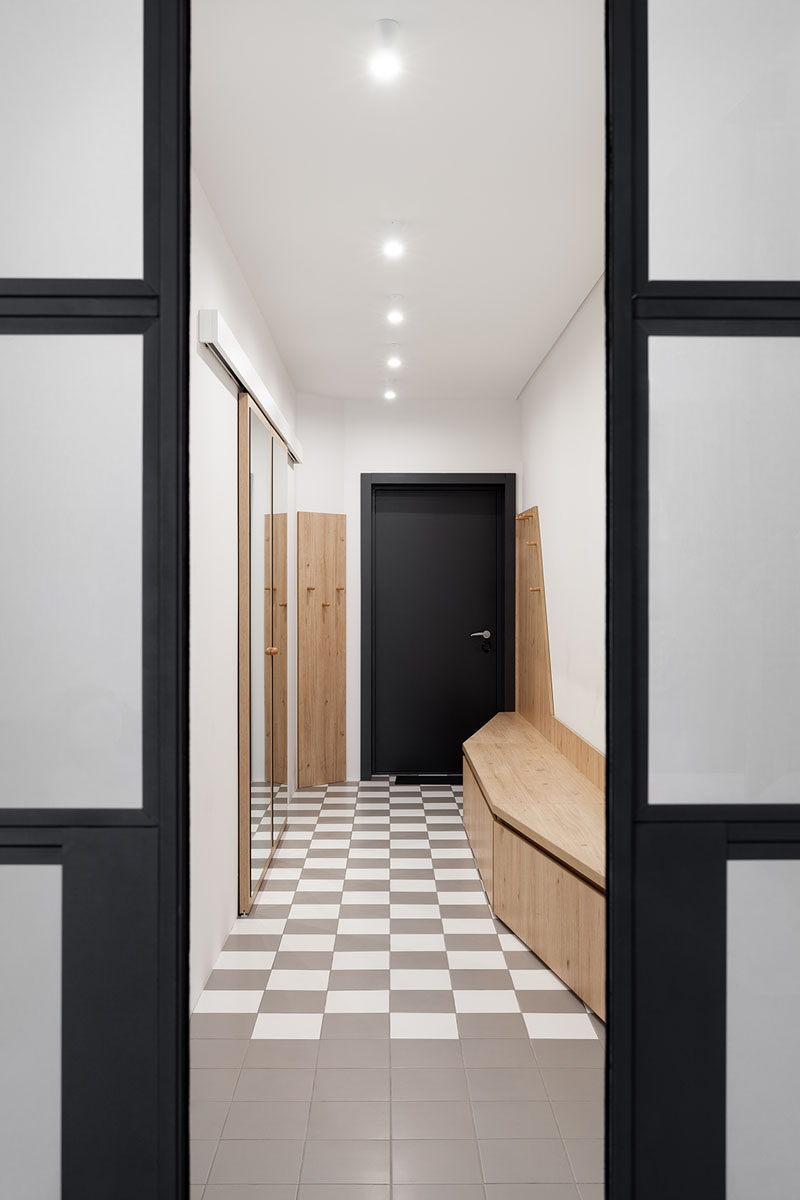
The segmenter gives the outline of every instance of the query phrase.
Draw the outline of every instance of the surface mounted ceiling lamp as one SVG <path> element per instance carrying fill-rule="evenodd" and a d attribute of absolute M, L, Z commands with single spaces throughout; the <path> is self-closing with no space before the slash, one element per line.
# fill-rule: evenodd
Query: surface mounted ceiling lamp
<path fill-rule="evenodd" d="M 393 370 L 399 369 L 402 365 L 402 359 L 396 354 L 392 354 L 387 360 L 387 367 Z"/>
<path fill-rule="evenodd" d="M 401 61 L 396 49 L 399 30 L 399 25 L 397 21 L 390 19 L 382 19 L 376 23 L 376 47 L 369 64 L 370 71 L 374 78 L 381 82 L 393 82 L 401 72 Z"/>
<path fill-rule="evenodd" d="M 405 252 L 405 246 L 401 237 L 401 225 L 399 221 L 395 220 L 390 223 L 389 233 L 382 246 L 382 252 L 385 257 L 392 259 L 396 259 L 402 257 Z"/>
<path fill-rule="evenodd" d="M 396 398 L 396 393 L 393 389 L 389 388 L 384 393 L 384 399 L 387 401 L 394 401 Z"/>

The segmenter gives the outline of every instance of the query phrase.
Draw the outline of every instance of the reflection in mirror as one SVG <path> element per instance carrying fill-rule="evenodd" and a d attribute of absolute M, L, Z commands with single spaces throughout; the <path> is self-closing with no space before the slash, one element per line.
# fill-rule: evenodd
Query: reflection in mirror
<path fill-rule="evenodd" d="M 274 838 L 279 837 L 288 813 L 288 616 L 287 530 L 288 512 L 288 457 L 286 448 L 275 438 L 273 444 L 273 558 L 272 603 L 273 642 L 278 652 L 272 659 L 273 677 L 273 756 Z"/>
<path fill-rule="evenodd" d="M 268 599 L 271 595 L 271 437 L 264 423 L 251 408 L 250 415 L 250 815 L 250 854 L 251 894 L 256 890 L 273 845 L 271 746 L 271 716 L 272 694 L 270 656 L 272 615 Z"/>

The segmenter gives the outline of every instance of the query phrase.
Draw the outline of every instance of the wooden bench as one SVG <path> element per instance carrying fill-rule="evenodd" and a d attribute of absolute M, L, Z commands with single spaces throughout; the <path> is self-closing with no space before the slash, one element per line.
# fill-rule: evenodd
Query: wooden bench
<path fill-rule="evenodd" d="M 603 792 L 519 713 L 500 713 L 464 743 L 464 823 L 490 902 L 497 916 L 602 1019 L 605 1013 L 605 805 Z"/>

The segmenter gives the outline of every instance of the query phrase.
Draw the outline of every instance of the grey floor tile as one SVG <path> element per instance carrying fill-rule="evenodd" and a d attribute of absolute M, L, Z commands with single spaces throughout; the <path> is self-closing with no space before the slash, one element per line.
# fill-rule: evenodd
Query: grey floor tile
<path fill-rule="evenodd" d="M 390 1039 L 377 1039 L 358 1041 L 353 1039 L 329 1040 L 319 1042 L 319 1053 L 317 1064 L 318 1068 L 375 1068 L 388 1067 L 390 1062 Z"/>
<path fill-rule="evenodd" d="M 311 1105 L 307 1136 L 311 1140 L 350 1139 L 356 1137 L 360 1140 L 389 1139 L 390 1134 L 390 1106 L 388 1101 L 315 1101 Z"/>
<path fill-rule="evenodd" d="M 305 1146 L 301 1178 L 303 1183 L 330 1184 L 387 1184 L 390 1179 L 390 1144 L 388 1140 L 342 1140 L 308 1140 Z"/>
<path fill-rule="evenodd" d="M 390 1008 L 392 1012 L 409 1012 L 416 1013 L 439 1012 L 454 1012 L 455 1008 L 453 992 L 449 990 L 420 990 L 403 989 L 391 991 L 390 996 Z"/>
<path fill-rule="evenodd" d="M 602 1138 L 604 1134 L 604 1105 L 602 1101 L 557 1101 L 553 1103 L 553 1108 L 562 1138 L 591 1139 Z"/>
<path fill-rule="evenodd" d="M 245 1039 L 203 1039 L 198 1038 L 192 1040 L 190 1056 L 191 1068 L 239 1068 L 243 1063 L 247 1052 L 252 1043 Z"/>
<path fill-rule="evenodd" d="M 296 1188 L 294 1184 L 284 1185 L 268 1185 L 209 1185 L 204 1192 L 203 1200 L 295 1200 Z"/>
<path fill-rule="evenodd" d="M 190 1023 L 190 1033 L 192 1038 L 217 1038 L 233 1040 L 250 1038 L 255 1024 L 255 1014 L 230 1014 L 203 1013 L 192 1015 Z"/>
<path fill-rule="evenodd" d="M 275 1040 L 271 1039 L 251 1040 L 245 1056 L 244 1066 L 250 1068 L 305 1068 L 312 1069 L 316 1066 L 320 1043 L 316 1041 L 296 1039 Z"/>
<path fill-rule="evenodd" d="M 574 1184 L 570 1183 L 526 1183 L 522 1184 L 486 1184 L 486 1200 L 580 1200 L 579 1194 Z"/>
<path fill-rule="evenodd" d="M 244 1068 L 241 1072 L 234 1096 L 237 1101 L 254 1100 L 282 1100 L 297 1101 L 310 1100 L 313 1088 L 314 1070 L 306 1068 Z"/>
<path fill-rule="evenodd" d="M 550 1104 L 544 1101 L 505 1100 L 501 1101 L 474 1101 L 472 1106 L 478 1139 L 538 1139 L 561 1136 Z"/>
<path fill-rule="evenodd" d="M 190 1070 L 190 1096 L 192 1102 L 199 1100 L 231 1100 L 233 1096 L 239 1074 L 239 1068 L 202 1068 Z"/>
<path fill-rule="evenodd" d="M 603 1183 L 583 1183 L 579 1185 L 579 1192 L 580 1200 L 604 1200 L 605 1194 L 605 1188 Z"/>
<path fill-rule="evenodd" d="M 605 1068 L 605 1049 L 599 1041 L 588 1039 L 554 1039 L 534 1039 L 532 1043 L 533 1050 L 540 1067 L 565 1068 Z"/>
<path fill-rule="evenodd" d="M 259 1006 L 260 1013 L 272 1012 L 283 1013 L 323 1013 L 325 1005 L 326 993 L 323 989 L 319 991 L 303 990 L 266 990 Z"/>
<path fill-rule="evenodd" d="M 310 1105 L 308 1101 L 266 1100 L 262 1101 L 235 1101 L 231 1104 L 221 1137 L 225 1139 L 245 1140 L 256 1139 L 285 1139 L 296 1140 L 305 1138 Z"/>
<path fill-rule="evenodd" d="M 202 1200 L 203 1195 L 205 1188 L 201 1185 L 190 1185 L 189 1194 L 189 1200 Z"/>
<path fill-rule="evenodd" d="M 390 1073 L 388 1068 L 318 1068 L 314 1084 L 313 1099 L 324 1101 L 388 1101 L 390 1097 Z"/>
<path fill-rule="evenodd" d="M 453 1067 L 460 1068 L 462 1064 L 462 1043 L 457 1039 L 390 1039 L 391 1067 L 405 1068 L 422 1067 Z"/>
<path fill-rule="evenodd" d="M 556 1012 L 585 1013 L 585 1008 L 582 1002 L 571 992 L 564 990 L 556 990 L 545 989 L 541 990 L 520 990 L 516 992 L 522 1012 Z"/>
<path fill-rule="evenodd" d="M 476 1135 L 470 1104 L 466 1101 L 396 1101 L 392 1101 L 392 1139 L 403 1139 L 474 1140 Z"/>
<path fill-rule="evenodd" d="M 599 1102 L 603 1100 L 605 1085 L 605 1072 L 599 1068 L 542 1068 L 542 1076 L 551 1101 L 592 1101 Z"/>
<path fill-rule="evenodd" d="M 454 1140 L 405 1140 L 392 1142 L 392 1175 L 393 1185 L 413 1184 L 477 1184 L 481 1182 L 481 1171 L 477 1145 L 474 1141 Z"/>
<path fill-rule="evenodd" d="M 385 1038 L 389 1038 L 389 1014 L 358 1014 L 344 1013 L 342 1014 L 326 1014 L 323 1019 L 321 1036 L 323 1040 L 356 1038 L 360 1040 Z"/>
<path fill-rule="evenodd" d="M 190 1142 L 190 1183 L 195 1186 L 205 1184 L 217 1149 L 217 1140 L 198 1140 Z"/>
<path fill-rule="evenodd" d="M 478 1068 L 527 1067 L 534 1068 L 536 1064 L 530 1042 L 513 1039 L 465 1039 L 460 1042 L 461 1049 L 465 1066 Z"/>
<path fill-rule="evenodd" d="M 394 1185 L 392 1192 L 392 1200 L 486 1200 L 483 1186 L 478 1184 L 434 1185 L 420 1184 Z"/>
<path fill-rule="evenodd" d="M 229 1101 L 195 1099 L 190 1103 L 190 1139 L 195 1140 L 219 1140 L 228 1112 L 230 1105 Z"/>
<path fill-rule="evenodd" d="M 390 1188 L 389 1184 L 367 1185 L 353 1185 L 301 1184 L 297 1196 L 297 1200 L 390 1200 Z"/>
<path fill-rule="evenodd" d="M 469 1013 L 458 1015 L 457 1021 L 460 1038 L 518 1038 L 527 1040 L 528 1036 L 527 1031 L 522 1015 L 514 1013 L 500 1014 Z"/>
<path fill-rule="evenodd" d="M 602 1183 L 604 1179 L 604 1143 L 603 1138 L 597 1139 L 565 1139 L 565 1145 L 574 1174 L 577 1183 Z"/>
<path fill-rule="evenodd" d="M 299 1178 L 303 1141 L 228 1140 L 221 1142 L 212 1166 L 209 1182 L 216 1184 L 296 1184 Z"/>
<path fill-rule="evenodd" d="M 463 1100 L 468 1098 L 466 1073 L 462 1067 L 393 1068 L 391 1074 L 391 1094 L 393 1100 L 404 1101 L 448 1101 Z"/>
<path fill-rule="evenodd" d="M 206 990 L 263 990 L 266 986 L 269 973 L 267 970 L 230 970 L 220 969 L 212 972 L 205 986 Z"/>
<path fill-rule="evenodd" d="M 470 1096 L 473 1101 L 486 1100 L 525 1100 L 544 1101 L 548 1099 L 539 1070 L 535 1068 L 467 1068 L 466 1072 Z"/>
<path fill-rule="evenodd" d="M 544 1139 L 501 1139 L 481 1140 L 479 1144 L 484 1176 L 486 1183 L 540 1183 L 572 1182 L 572 1172 L 561 1140 L 556 1138 Z"/>

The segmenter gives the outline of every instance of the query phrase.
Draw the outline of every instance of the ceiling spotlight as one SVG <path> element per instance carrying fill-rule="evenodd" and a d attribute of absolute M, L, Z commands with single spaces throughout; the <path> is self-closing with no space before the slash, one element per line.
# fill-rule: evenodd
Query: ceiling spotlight
<path fill-rule="evenodd" d="M 399 308 L 393 308 L 387 312 L 387 321 L 393 325 L 400 325 L 404 320 L 404 314 Z"/>
<path fill-rule="evenodd" d="M 393 355 L 387 359 L 387 366 L 391 369 L 398 369 L 402 366 L 402 361 L 397 355 Z"/>
<path fill-rule="evenodd" d="M 384 392 L 384 399 L 388 401 L 392 401 L 396 399 L 396 393 L 393 389 L 389 389 Z"/>
<path fill-rule="evenodd" d="M 374 78 L 381 82 L 392 82 L 401 73 L 401 63 L 396 48 L 399 26 L 397 21 L 390 19 L 382 19 L 376 23 L 376 48 L 370 61 L 370 70 Z"/>
<path fill-rule="evenodd" d="M 396 259 L 402 257 L 405 251 L 405 247 L 403 242 L 400 237 L 401 227 L 399 221 L 392 221 L 390 226 L 389 237 L 383 242 L 382 251 L 385 257 L 392 259 Z"/>

